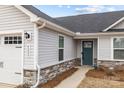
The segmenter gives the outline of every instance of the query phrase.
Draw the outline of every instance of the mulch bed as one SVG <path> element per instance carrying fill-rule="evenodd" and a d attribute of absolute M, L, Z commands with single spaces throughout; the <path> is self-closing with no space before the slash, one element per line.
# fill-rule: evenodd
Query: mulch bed
<path fill-rule="evenodd" d="M 71 69 L 62 73 L 58 75 L 54 78 L 53 79 L 48 81 L 48 82 L 44 84 L 41 84 L 37 87 L 42 88 L 52 88 L 56 86 L 62 81 L 73 74 L 75 72 L 79 69 L 77 68 L 71 68 Z"/>
<path fill-rule="evenodd" d="M 115 71 L 114 74 L 115 75 L 108 75 L 108 73 L 107 72 L 100 69 L 91 69 L 93 70 L 89 70 L 86 74 L 87 77 L 90 77 L 104 79 L 111 80 L 120 81 L 124 81 L 124 70 L 119 71 Z"/>

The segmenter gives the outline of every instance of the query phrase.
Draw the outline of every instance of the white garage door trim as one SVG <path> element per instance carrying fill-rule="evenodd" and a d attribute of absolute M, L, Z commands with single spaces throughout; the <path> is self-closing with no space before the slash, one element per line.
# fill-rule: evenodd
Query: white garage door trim
<path fill-rule="evenodd" d="M 22 53 L 21 51 L 22 58 L 20 59 L 22 59 L 21 66 L 21 80 L 20 84 L 24 83 L 23 82 L 23 78 L 24 74 L 23 72 L 23 68 L 24 54 L 24 30 L 16 29 L 18 30 L 12 30 L 0 31 L 0 35 L 8 35 L 21 34 L 22 38 L 22 51 L 21 49 Z M 4 83 L 4 82 L 3 81 L 3 83 Z"/>

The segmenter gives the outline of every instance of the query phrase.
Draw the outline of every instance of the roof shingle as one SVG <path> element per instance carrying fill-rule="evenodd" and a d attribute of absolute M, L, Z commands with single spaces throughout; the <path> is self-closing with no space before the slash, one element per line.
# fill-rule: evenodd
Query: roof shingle
<path fill-rule="evenodd" d="M 113 12 L 99 13 L 90 14 L 86 14 L 74 16 L 62 17 L 56 18 L 62 25 L 71 30 L 76 32 L 87 33 L 94 33 L 103 31 L 105 29 L 117 21 L 121 18 L 124 17 L 124 11 L 117 11 Z"/>
<path fill-rule="evenodd" d="M 53 18 L 47 15 L 36 8 L 30 5 L 22 5 L 22 6 L 38 16 L 39 17 L 41 17 L 49 21 L 59 25 L 74 32 L 89 33 L 95 33 L 103 31 L 105 29 L 117 21 L 121 18 L 124 17 L 124 11 L 120 11 L 110 12 L 102 13 L 86 14 L 79 15 L 73 16 L 69 16 L 63 17 Z"/>

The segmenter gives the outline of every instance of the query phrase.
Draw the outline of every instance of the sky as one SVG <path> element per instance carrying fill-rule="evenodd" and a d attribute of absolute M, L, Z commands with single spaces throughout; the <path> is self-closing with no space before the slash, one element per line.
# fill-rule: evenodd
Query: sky
<path fill-rule="evenodd" d="M 39 9 L 41 11 L 52 17 L 59 17 L 66 16 L 77 15 L 84 14 L 97 13 L 106 12 L 115 11 L 124 10 L 124 5 L 35 5 L 35 7 Z"/>

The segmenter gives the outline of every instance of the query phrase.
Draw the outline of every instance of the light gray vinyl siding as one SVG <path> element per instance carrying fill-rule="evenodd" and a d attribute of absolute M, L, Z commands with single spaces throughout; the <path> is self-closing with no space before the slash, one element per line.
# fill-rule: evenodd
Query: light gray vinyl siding
<path fill-rule="evenodd" d="M 81 50 L 82 52 L 81 47 L 81 40 L 77 40 L 77 58 L 81 58 Z"/>
<path fill-rule="evenodd" d="M 121 35 L 116 35 L 104 36 L 100 36 L 98 42 L 98 60 L 114 60 L 113 57 L 113 38 L 116 37 L 124 37 L 124 34 L 119 34 Z"/>
<path fill-rule="evenodd" d="M 39 63 L 41 66 L 42 67 L 50 66 L 51 64 L 58 63 L 58 56 L 57 58 L 58 52 L 58 44 L 57 46 L 58 42 L 58 38 L 57 40 L 58 36 L 57 33 L 52 31 L 48 31 L 47 29 L 41 29 L 43 30 L 39 32 L 39 60 L 38 58 L 39 62 Z"/>
<path fill-rule="evenodd" d="M 111 44 L 112 46 L 111 41 L 111 36 L 100 36 L 98 42 L 98 47 L 99 45 L 98 50 L 98 60 L 110 60 L 111 58 L 111 54 L 112 56 L 111 51 L 111 47 L 112 49 Z"/>
<path fill-rule="evenodd" d="M 33 37 L 33 30 L 34 28 L 33 29 L 33 25 L 30 21 L 30 18 L 25 14 L 16 8 L 17 7 L 12 6 L 8 6 L 0 5 L 0 31 L 13 30 L 21 30 L 28 31 L 32 32 L 32 37 Z M 24 44 L 24 68 L 28 69 L 32 68 L 34 64 L 33 59 L 33 52 L 34 48 L 33 39 L 34 38 L 31 39 L 33 40 L 29 42 L 25 41 Z M 30 56 L 27 55 L 27 45 L 30 45 L 30 51 L 31 49 L 30 53 Z"/>
<path fill-rule="evenodd" d="M 64 59 L 67 60 L 73 59 L 76 58 L 76 41 L 72 39 L 74 38 L 68 36 L 64 36 L 65 40 L 64 41 L 65 48 L 64 46 Z"/>
<path fill-rule="evenodd" d="M 98 48 L 97 43 L 98 45 L 97 40 L 94 40 L 93 43 L 93 57 L 94 59 L 97 58 L 97 50 Z"/>
<path fill-rule="evenodd" d="M 61 62 L 58 61 L 58 37 L 59 33 L 56 32 L 48 29 L 42 29 L 39 33 L 39 60 L 38 58 L 39 62 L 39 63 L 42 68 L 53 65 L 61 63 Z M 76 56 L 76 50 L 75 46 L 76 48 L 75 42 L 72 37 L 71 37 L 64 35 L 64 61 L 70 60 L 75 58 Z"/>

